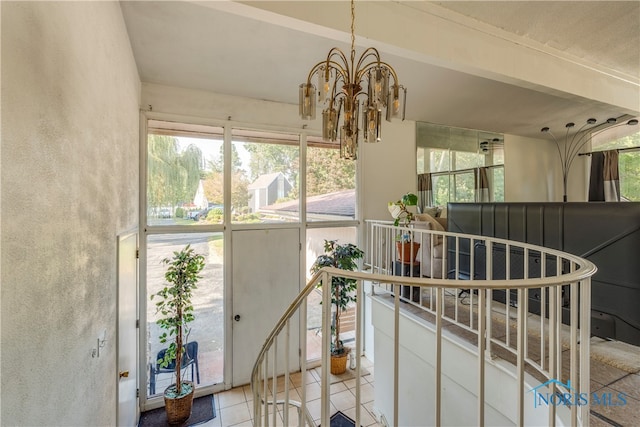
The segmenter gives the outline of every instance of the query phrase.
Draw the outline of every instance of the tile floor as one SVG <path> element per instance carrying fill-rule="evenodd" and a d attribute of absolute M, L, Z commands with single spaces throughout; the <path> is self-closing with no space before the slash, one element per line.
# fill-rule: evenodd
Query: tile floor
<path fill-rule="evenodd" d="M 590 425 L 597 427 L 630 427 L 637 426 L 640 419 L 640 373 L 632 374 L 608 365 L 595 363 L 592 367 L 592 385 L 591 390 L 599 395 L 611 393 L 615 396 L 619 391 L 627 394 L 627 401 L 625 406 L 593 406 L 591 410 Z M 215 394 L 216 418 L 202 425 L 208 427 L 253 426 L 253 404 L 250 386 L 244 386 Z M 355 420 L 355 378 L 331 384 L 331 412 L 341 411 L 351 418 Z M 362 401 L 361 418 L 363 426 L 378 426 L 373 413 L 374 387 L 373 367 L 369 367 L 370 374 L 361 378 L 361 391 Z M 307 396 L 309 400 L 308 406 L 316 424 L 320 425 L 320 384 L 317 370 L 311 370 L 307 376 Z M 302 383 L 300 374 L 293 374 L 291 378 L 290 398 L 295 399 Z M 282 425 L 282 418 L 278 416 L 278 425 Z M 295 416 L 293 412 L 290 417 Z"/>
<path fill-rule="evenodd" d="M 208 427 L 253 426 L 253 399 L 250 386 L 247 385 L 215 394 L 216 418 L 202 425 Z M 339 410 L 351 418 L 355 420 L 355 395 L 356 379 L 346 379 L 342 381 L 338 380 L 331 385 L 331 414 Z M 374 396 L 374 379 L 373 366 L 364 358 L 362 366 L 366 368 L 367 374 L 361 377 L 360 389 L 362 406 L 360 415 L 362 426 L 378 426 L 372 411 Z M 308 371 L 305 379 L 308 407 L 316 425 L 320 425 L 320 386 L 319 367 Z M 290 381 L 290 398 L 294 400 L 301 390 L 302 384 L 302 374 L 291 374 Z M 277 415 L 277 425 L 282 425 L 281 413 Z M 293 410 L 289 417 L 297 416 Z M 279 390 L 284 388 L 279 385 Z"/>
<path fill-rule="evenodd" d="M 590 425 L 598 427 L 639 426 L 640 414 L 640 371 L 636 369 L 621 369 L 591 357 L 591 392 L 601 396 L 611 396 L 612 403 L 616 403 L 615 398 L 621 392 L 626 394 L 626 404 L 621 406 L 603 404 L 591 406 Z M 202 425 L 208 427 L 253 426 L 253 398 L 249 385 L 215 394 L 216 418 Z M 355 379 L 334 380 L 331 389 L 331 414 L 339 410 L 355 420 Z M 374 369 L 371 363 L 363 357 L 363 365 L 369 373 L 361 378 L 361 425 L 366 426 L 378 426 L 373 413 L 374 389 Z M 316 425 L 320 425 L 320 384 L 319 367 L 308 371 L 305 379 L 308 407 Z M 299 400 L 299 392 L 302 386 L 302 374 L 291 374 L 290 381 L 291 399 Z M 295 424 L 295 411 L 290 416 L 291 424 Z M 282 419 L 278 413 L 277 425 L 282 425 Z M 408 311 L 412 311 L 416 307 L 407 306 Z M 278 389 L 283 390 L 283 385 L 279 384 Z M 640 348 L 638 348 L 638 358 L 640 358 Z"/>

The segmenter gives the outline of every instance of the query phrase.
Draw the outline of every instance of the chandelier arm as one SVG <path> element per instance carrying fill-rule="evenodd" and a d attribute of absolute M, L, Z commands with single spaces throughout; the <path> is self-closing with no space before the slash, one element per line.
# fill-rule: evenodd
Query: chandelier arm
<path fill-rule="evenodd" d="M 336 78 L 337 81 L 339 75 L 340 76 L 344 79 L 342 80 L 348 81 L 350 74 L 349 68 L 350 67 L 341 65 L 339 62 L 334 61 L 330 61 L 325 63 L 327 65 L 331 68 L 336 70 L 337 73 Z"/>
<path fill-rule="evenodd" d="M 362 67 L 362 63 L 361 65 L 360 63 L 356 69 L 355 81 L 361 81 L 368 71 L 379 66 L 384 63 L 378 61 L 374 61 L 369 63 L 368 63 Z"/>
<path fill-rule="evenodd" d="M 329 108 L 332 109 L 334 108 L 334 104 L 337 104 L 337 101 L 341 98 L 347 96 L 341 91 L 337 91 L 338 83 L 339 81 L 343 79 L 342 75 L 339 76 L 341 77 L 337 77 L 334 82 L 332 89 L 332 94 L 330 99 Z"/>
<path fill-rule="evenodd" d="M 364 91 L 362 90 L 360 91 L 356 94 L 354 95 L 354 99 L 358 99 L 357 98 L 362 96 L 366 97 L 369 95 Z"/>
<path fill-rule="evenodd" d="M 331 55 L 326 58 L 328 59 L 320 62 L 313 66 L 310 71 L 307 78 L 307 84 L 310 84 L 313 76 L 320 68 L 322 66 L 326 66 L 330 67 L 334 69 L 339 73 L 345 76 L 349 76 L 348 66 L 345 68 L 338 62 L 329 59 Z M 345 55 L 342 55 L 343 60 Z"/>
<path fill-rule="evenodd" d="M 397 85 L 399 85 L 399 81 L 396 73 L 393 67 L 387 63 L 383 61 L 380 61 L 380 65 L 386 67 L 392 75 L 395 83 Z"/>
<path fill-rule="evenodd" d="M 356 69 L 360 69 L 363 63 L 367 57 L 372 56 L 376 58 L 375 63 L 379 65 L 381 62 L 379 53 L 377 49 L 373 47 L 369 47 L 362 53 L 359 59 L 357 64 Z M 365 68 L 369 66 L 371 64 L 367 64 Z"/>
<path fill-rule="evenodd" d="M 339 63 L 331 59 L 334 55 L 340 57 L 344 65 L 344 67 L 340 67 L 340 68 L 344 68 L 349 69 L 349 65 L 348 67 L 349 62 L 344 52 L 340 49 L 336 47 L 333 47 L 329 52 L 329 53 L 325 62 L 329 67 L 329 64 L 337 64 Z"/>
<path fill-rule="evenodd" d="M 381 61 L 374 61 L 376 62 L 371 62 L 365 65 L 362 69 L 358 69 L 355 77 L 355 81 L 358 82 L 362 81 L 367 72 L 371 69 L 378 66 L 385 68 L 389 72 L 393 78 L 394 85 L 399 86 L 398 78 L 396 73 L 394 69 L 388 63 Z"/>

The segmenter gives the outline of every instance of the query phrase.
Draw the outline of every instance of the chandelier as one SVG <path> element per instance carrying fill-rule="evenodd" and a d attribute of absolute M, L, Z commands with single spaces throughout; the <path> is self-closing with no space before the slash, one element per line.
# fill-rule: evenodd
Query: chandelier
<path fill-rule="evenodd" d="M 339 128 L 340 146 L 340 157 L 355 160 L 357 155 L 358 137 L 359 130 L 358 123 L 361 117 L 364 142 L 381 142 L 381 126 L 383 110 L 386 110 L 386 120 L 390 122 L 392 118 L 405 119 L 406 88 L 400 85 L 395 71 L 390 65 L 382 61 L 376 48 L 370 47 L 363 52 L 356 64 L 355 41 L 355 13 L 354 0 L 351 0 L 351 47 L 349 60 L 341 49 L 335 47 L 330 50 L 326 59 L 314 66 L 310 71 L 306 83 L 299 85 L 299 111 L 302 119 L 313 120 L 316 116 L 316 102 L 326 105 L 322 112 L 322 138 L 327 141 L 337 141 Z M 312 84 L 313 75 L 317 75 L 318 88 Z M 338 125 L 342 117 L 342 125 Z M 362 107 L 362 116 L 359 114 Z"/>
<path fill-rule="evenodd" d="M 622 123 L 617 123 L 617 118 L 609 118 L 603 123 L 597 124 L 596 118 L 589 118 L 575 133 L 570 134 L 571 129 L 575 127 L 575 123 L 570 122 L 565 125 L 566 131 L 562 148 L 560 142 L 551 131 L 549 127 L 543 127 L 540 132 L 549 134 L 555 142 L 561 162 L 563 178 L 563 201 L 567 203 L 567 188 L 569 172 L 573 162 L 578 155 L 583 146 L 595 136 L 603 132 L 619 126 L 626 125 L 634 126 L 638 124 L 638 119 L 632 119 Z"/>

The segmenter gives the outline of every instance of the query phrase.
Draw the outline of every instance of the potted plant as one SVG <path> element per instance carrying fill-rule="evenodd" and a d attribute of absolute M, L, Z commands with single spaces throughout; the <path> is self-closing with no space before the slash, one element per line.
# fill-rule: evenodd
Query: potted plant
<path fill-rule="evenodd" d="M 412 238 L 412 234 L 408 227 L 414 218 L 414 214 L 407 207 L 417 205 L 418 199 L 416 195 L 412 193 L 406 193 L 400 200 L 388 203 L 388 209 L 394 219 L 394 226 L 399 226 L 402 222 L 402 226 L 408 229 L 401 232 L 396 236 L 396 244 L 399 260 L 404 263 L 413 263 L 420 247 L 420 243 L 413 242 Z"/>
<path fill-rule="evenodd" d="M 163 289 L 150 297 L 160 297 L 162 299 L 156 303 L 156 312 L 164 316 L 155 322 L 166 331 L 161 334 L 160 339 L 161 343 L 171 342 L 163 357 L 156 362 L 165 368 L 175 360 L 175 383 L 166 388 L 164 392 L 165 409 L 169 424 L 180 424 L 190 418 L 195 387 L 191 381 L 184 381 L 181 377 L 182 360 L 185 346 L 184 337 L 188 332 L 188 323 L 194 320 L 192 299 L 192 291 L 197 288 L 197 282 L 202 278 L 199 274 L 204 267 L 204 256 L 196 253 L 188 244 L 183 250 L 174 252 L 173 259 L 165 258 L 161 262 L 168 266 L 164 276 L 167 284 Z"/>
<path fill-rule="evenodd" d="M 356 285 L 357 281 L 355 279 L 340 277 L 333 277 L 331 285 L 331 303 L 335 308 L 331 331 L 332 335 L 331 350 L 331 373 L 335 375 L 341 374 L 346 371 L 348 351 L 344 346 L 340 336 L 340 318 L 342 313 L 346 311 L 349 304 L 356 301 Z M 339 245 L 336 240 L 324 240 L 324 249 L 325 253 L 318 256 L 310 270 L 314 273 L 325 267 L 333 267 L 346 270 L 353 271 L 357 270 L 357 260 L 363 258 L 364 252 L 355 245 L 351 244 Z M 319 282 L 318 288 L 322 286 L 322 282 Z"/>

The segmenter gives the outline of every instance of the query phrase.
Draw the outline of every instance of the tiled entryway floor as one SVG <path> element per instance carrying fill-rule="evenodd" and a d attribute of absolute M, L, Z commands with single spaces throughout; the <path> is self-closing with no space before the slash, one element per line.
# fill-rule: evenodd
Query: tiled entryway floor
<path fill-rule="evenodd" d="M 215 394 L 216 418 L 202 425 L 208 427 L 253 426 L 253 398 L 250 386 L 248 385 Z M 356 379 L 346 379 L 341 381 L 337 379 L 331 386 L 331 414 L 340 411 L 349 417 L 355 420 L 355 396 Z M 366 375 L 362 376 L 360 382 L 361 404 L 361 426 L 377 426 L 372 410 L 374 398 L 374 378 L 373 367 L 370 362 L 363 358 L 362 367 L 366 369 Z M 319 368 L 307 371 L 306 380 L 307 407 L 316 424 L 320 425 L 320 383 Z M 303 383 L 301 373 L 290 375 L 290 399 L 299 401 L 299 394 Z M 283 426 L 282 418 L 280 412 L 277 417 L 277 426 Z M 295 417 L 295 411 L 291 410 L 290 417 Z M 297 425 L 297 419 L 289 423 Z M 283 390 L 285 386 L 279 385 L 278 389 Z"/>
<path fill-rule="evenodd" d="M 626 406 L 593 406 L 591 410 L 590 425 L 598 427 L 636 427 L 640 418 L 640 373 L 632 373 L 592 359 L 591 366 L 591 390 L 599 395 L 611 393 L 614 397 L 621 391 L 628 396 Z M 216 418 L 201 425 L 207 427 L 253 426 L 253 399 L 250 386 L 246 385 L 215 394 Z M 348 379 L 331 384 L 331 414 L 339 410 L 351 418 L 355 420 L 355 379 Z M 369 372 L 361 378 L 361 420 L 363 426 L 377 426 L 373 413 L 374 387 L 374 369 L 370 362 L 363 358 L 362 366 Z M 317 425 L 320 425 L 320 386 L 319 367 L 308 371 L 306 378 L 308 407 Z M 290 398 L 298 400 L 302 384 L 302 375 L 298 373 L 290 375 Z M 282 425 L 281 414 L 277 417 L 278 425 Z M 295 419 L 291 418 L 290 424 L 295 425 Z M 283 385 L 279 383 L 279 390 L 283 390 Z M 295 416 L 292 410 L 290 417 Z"/>

